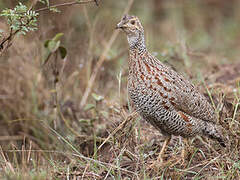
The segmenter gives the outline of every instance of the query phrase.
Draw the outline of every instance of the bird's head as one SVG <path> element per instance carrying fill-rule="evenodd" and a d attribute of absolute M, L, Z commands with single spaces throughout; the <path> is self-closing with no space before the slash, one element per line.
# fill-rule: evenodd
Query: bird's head
<path fill-rule="evenodd" d="M 143 40 L 143 44 L 144 42 L 144 31 L 143 27 L 140 22 L 138 18 L 138 17 L 130 15 L 124 15 L 120 22 L 117 25 L 116 29 L 120 29 L 124 31 L 127 35 L 130 46 L 132 46 L 136 44 L 138 42 Z"/>
<path fill-rule="evenodd" d="M 144 31 L 142 26 L 139 20 L 136 16 L 128 15 L 124 15 L 120 22 L 118 23 L 116 28 L 118 29 L 122 29 L 127 35 L 134 35 L 139 33 L 143 33 L 143 31 Z"/>

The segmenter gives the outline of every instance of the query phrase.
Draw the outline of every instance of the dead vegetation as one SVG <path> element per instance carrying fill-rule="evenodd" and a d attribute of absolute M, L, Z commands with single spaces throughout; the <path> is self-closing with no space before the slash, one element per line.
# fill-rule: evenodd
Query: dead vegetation
<path fill-rule="evenodd" d="M 240 4 L 237 0 L 233 0 L 229 3 L 215 0 L 189 1 L 124 1 L 120 2 L 101 0 L 98 8 L 95 4 L 61 8 L 61 13 L 43 12 L 39 17 L 39 28 L 37 32 L 30 33 L 26 36 L 16 36 L 11 45 L 0 57 L 0 152 L 1 178 L 10 179 L 240 179 L 240 113 L 239 109 L 240 97 L 240 44 L 239 40 L 240 32 Z M 228 140 L 228 146 L 224 149 L 213 141 L 200 137 L 189 139 L 185 164 L 175 163 L 180 155 L 182 144 L 181 138 L 177 137 L 173 138 L 166 153 L 166 164 L 158 170 L 149 169 L 150 163 L 156 159 L 163 142 L 163 138 L 161 134 L 133 112 L 127 99 L 126 85 L 127 81 L 127 60 L 126 41 L 123 36 L 118 37 L 118 31 L 114 30 L 116 24 L 124 13 L 129 11 L 139 16 L 143 21 L 146 32 L 146 38 L 147 44 L 157 57 L 170 64 L 179 72 L 185 72 L 200 89 L 214 106 L 219 116 L 219 122 L 225 129 L 224 134 Z M 57 65 L 49 65 L 45 70 L 42 66 L 46 51 L 44 47 L 45 40 L 52 39 L 59 32 L 64 34 L 60 42 L 67 50 L 67 57 L 63 60 L 59 57 L 51 56 L 51 61 L 57 60 L 61 63 Z M 15 0 L 0 2 L 1 8 L 14 7 Z M 0 28 L 7 32 L 8 28 L 5 21 L 1 19 Z M 59 69 L 57 76 L 53 73 L 54 67 Z"/>

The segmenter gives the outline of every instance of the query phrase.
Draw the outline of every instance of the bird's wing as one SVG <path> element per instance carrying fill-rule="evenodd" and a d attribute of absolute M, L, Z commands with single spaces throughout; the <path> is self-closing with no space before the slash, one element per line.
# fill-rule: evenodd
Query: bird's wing
<path fill-rule="evenodd" d="M 206 121 L 216 123 L 217 119 L 214 109 L 212 106 L 203 95 L 199 92 L 197 88 L 193 87 L 195 86 L 180 74 L 173 70 L 169 68 L 168 74 L 168 78 L 172 80 L 171 85 L 173 89 L 174 87 L 174 93 L 172 93 L 172 94 L 174 98 L 174 102 L 172 103 L 175 109 L 182 111 L 193 117 Z M 175 77 L 176 78 L 171 78 L 171 77 Z"/>
<path fill-rule="evenodd" d="M 155 67 L 156 71 L 155 70 L 156 75 L 154 76 L 158 76 L 162 78 L 163 83 L 159 83 L 160 86 L 166 85 L 165 90 L 168 90 L 168 96 L 170 103 L 174 108 L 175 110 L 184 112 L 185 113 L 191 116 L 201 120 L 210 122 L 215 123 L 217 122 L 217 117 L 213 108 L 211 105 L 204 96 L 200 93 L 196 87 L 182 75 L 166 65 L 160 62 L 157 58 L 150 55 L 148 55 L 153 61 L 152 66 Z M 170 89 L 166 88 L 170 86 Z"/>

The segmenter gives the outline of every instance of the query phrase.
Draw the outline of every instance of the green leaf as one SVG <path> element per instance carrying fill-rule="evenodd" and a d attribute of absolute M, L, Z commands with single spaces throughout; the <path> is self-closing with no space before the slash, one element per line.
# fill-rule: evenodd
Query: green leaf
<path fill-rule="evenodd" d="M 104 99 L 104 97 L 100 95 L 94 94 L 96 93 L 92 93 L 92 97 L 97 101 L 100 101 Z"/>
<path fill-rule="evenodd" d="M 48 50 L 44 52 L 42 61 L 42 65 L 45 65 L 49 60 L 50 55 L 51 57 L 51 52 L 47 49 Z"/>
<path fill-rule="evenodd" d="M 57 33 L 53 39 L 51 40 L 55 41 L 59 41 L 64 34 L 62 33 Z"/>
<path fill-rule="evenodd" d="M 51 40 L 46 40 L 44 43 L 44 47 L 47 48 L 49 43 Z"/>
<path fill-rule="evenodd" d="M 67 51 L 65 47 L 61 46 L 58 47 L 60 48 L 58 48 L 62 59 L 64 59 L 66 57 L 67 53 Z"/>
<path fill-rule="evenodd" d="M 56 41 L 50 40 L 48 44 L 48 47 L 49 51 L 53 52 L 52 53 L 56 51 L 59 47 L 60 45 L 60 41 Z"/>
<path fill-rule="evenodd" d="M 37 17 L 39 14 L 32 10 L 28 10 L 27 6 L 26 6 L 20 2 L 19 3 L 14 9 L 7 9 L 3 10 L 0 14 L 0 16 L 4 16 L 7 20 L 8 23 L 10 27 L 14 31 L 18 31 L 18 34 L 25 34 L 30 31 L 33 31 L 37 29 L 37 23 L 36 25 L 37 19 Z"/>

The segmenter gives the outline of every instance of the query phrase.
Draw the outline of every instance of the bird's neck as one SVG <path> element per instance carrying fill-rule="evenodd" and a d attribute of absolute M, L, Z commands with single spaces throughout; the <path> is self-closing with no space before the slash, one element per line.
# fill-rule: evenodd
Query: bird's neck
<path fill-rule="evenodd" d="M 130 48 L 129 50 L 131 51 L 135 51 L 137 50 L 140 54 L 146 51 L 146 47 L 145 42 L 144 35 L 145 34 L 141 33 L 135 36 L 127 36 L 128 41 Z"/>
<path fill-rule="evenodd" d="M 144 58 L 144 54 L 146 54 L 147 50 L 145 44 L 144 35 L 143 35 L 136 38 L 132 37 L 128 37 L 128 41 L 130 46 L 129 51 L 129 56 L 128 60 L 129 68 L 129 74 L 136 74 L 138 72 L 142 62 L 141 62 Z"/>

